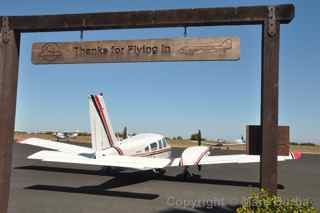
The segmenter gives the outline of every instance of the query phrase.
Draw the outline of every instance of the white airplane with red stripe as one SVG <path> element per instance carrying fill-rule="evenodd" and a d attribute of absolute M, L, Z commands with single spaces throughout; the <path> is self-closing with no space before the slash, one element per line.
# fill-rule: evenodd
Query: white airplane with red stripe
<path fill-rule="evenodd" d="M 96 165 L 110 168 L 115 167 L 128 168 L 140 170 L 153 170 L 160 173 L 164 172 L 166 167 L 183 167 L 187 176 L 189 173 L 186 168 L 194 166 L 200 168 L 201 165 L 216 164 L 243 163 L 253 163 L 260 162 L 260 155 L 237 154 L 231 155 L 220 155 L 216 156 L 210 155 L 209 147 L 205 146 L 194 146 L 186 148 L 182 153 L 181 157 L 171 158 L 171 148 L 167 140 L 163 135 L 150 133 L 137 135 L 123 140 L 117 140 L 112 128 L 111 124 L 103 98 L 102 94 L 97 95 L 90 95 L 89 100 L 90 123 L 91 129 L 91 148 L 52 141 L 36 138 L 30 138 L 19 143 L 42 147 L 50 150 L 45 150 L 37 152 L 29 156 L 28 159 L 35 159 L 48 162 L 55 162 L 75 164 Z M 293 160 L 301 158 L 301 152 L 290 152 L 290 156 L 278 156 L 278 161 Z"/>

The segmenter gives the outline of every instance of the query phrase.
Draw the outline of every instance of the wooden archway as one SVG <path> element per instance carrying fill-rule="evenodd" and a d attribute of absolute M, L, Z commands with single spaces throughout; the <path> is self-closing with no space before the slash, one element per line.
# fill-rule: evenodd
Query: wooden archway
<path fill-rule="evenodd" d="M 261 105 L 262 151 L 260 167 L 260 186 L 275 194 L 277 190 L 277 145 L 278 139 L 277 135 L 278 127 L 278 89 L 280 25 L 289 23 L 294 17 L 294 5 L 277 5 L 275 6 L 232 7 L 222 8 L 212 8 L 144 11 L 126 12 L 116 12 L 85 14 L 46 15 L 36 16 L 0 16 L 0 25 L 1 29 L 0 38 L 0 213 L 7 213 L 11 164 L 12 145 L 14 132 L 19 56 L 20 37 L 21 33 L 28 32 L 78 31 L 87 30 L 137 28 L 175 27 L 194 26 L 247 25 L 262 25 L 262 62 L 261 71 L 262 75 L 261 92 Z"/>

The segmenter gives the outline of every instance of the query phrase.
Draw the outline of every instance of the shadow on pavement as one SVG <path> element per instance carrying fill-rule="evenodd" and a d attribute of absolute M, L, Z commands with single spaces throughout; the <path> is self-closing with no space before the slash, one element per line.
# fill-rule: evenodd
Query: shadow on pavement
<path fill-rule="evenodd" d="M 90 170 L 67 168 L 54 167 L 42 166 L 24 166 L 20 167 L 15 167 L 15 169 L 30 170 L 44 171 L 49 172 L 68 173 L 77 174 L 92 175 L 113 177 L 119 180 L 115 180 L 112 182 L 116 183 L 114 187 L 117 187 L 130 185 L 151 180 L 157 180 L 173 182 L 186 182 L 202 184 L 226 185 L 229 186 L 252 187 L 259 187 L 259 182 L 230 180 L 216 179 L 201 178 L 200 176 L 196 175 L 185 180 L 183 178 L 183 174 L 179 174 L 175 176 L 163 175 L 162 176 L 156 175 L 151 171 L 142 171 L 128 172 L 124 170 L 118 169 L 111 172 L 107 172 L 103 170 Z M 285 188 L 282 184 L 278 184 L 278 189 L 283 189 Z"/>
<path fill-rule="evenodd" d="M 115 191 L 106 190 L 102 187 L 98 186 L 92 187 L 93 186 L 87 187 L 68 187 L 64 186 L 48 185 L 34 185 L 29 187 L 25 187 L 25 189 L 32 190 L 37 190 L 52 191 L 56 192 L 77 193 L 81 194 L 100 195 L 105 196 L 120 197 L 125 198 L 140 199 L 151 200 L 155 199 L 159 197 L 160 196 L 156 194 L 142 193 L 129 192 Z"/>
<path fill-rule="evenodd" d="M 227 180 L 219 179 L 215 179 L 201 178 L 201 176 L 196 175 L 187 179 L 188 180 L 183 180 L 183 174 L 180 174 L 174 177 L 172 176 L 164 176 L 156 178 L 155 179 L 170 181 L 175 182 L 179 182 L 183 181 L 186 182 L 204 184 L 223 185 L 229 186 L 248 187 L 255 187 L 259 188 L 260 185 L 259 182 L 245 181 Z M 285 188 L 282 184 L 278 184 L 278 189 L 283 189 Z"/>
<path fill-rule="evenodd" d="M 51 172 L 62 173 L 81 174 L 86 175 L 105 176 L 109 176 L 113 175 L 110 173 L 106 173 L 103 169 L 99 170 L 87 170 L 83 169 L 65 168 L 57 167 L 41 166 L 37 166 L 31 165 L 33 166 L 24 166 L 16 167 L 13 169 L 24 170 L 31 170 L 42 171 Z M 120 169 L 116 169 L 118 170 L 114 170 L 114 172 L 118 172 L 122 170 Z"/>
<path fill-rule="evenodd" d="M 221 185 L 247 187 L 259 187 L 259 182 L 239 181 L 232 180 L 212 179 L 202 178 L 196 175 L 188 178 L 185 181 L 183 178 L 183 174 L 179 174 L 176 176 L 160 175 L 156 175 L 151 171 L 143 171 L 127 172 L 120 170 L 110 172 L 106 172 L 102 170 L 95 171 L 93 170 L 73 169 L 69 168 L 49 167 L 45 166 L 25 166 L 23 167 L 17 167 L 14 169 L 19 169 L 56 172 L 78 174 L 92 175 L 96 175 L 112 177 L 113 178 L 99 185 L 91 186 L 76 187 L 72 187 L 49 185 L 35 185 L 27 187 L 24 189 L 64 192 L 77 193 L 90 194 L 110 196 L 130 198 L 139 199 L 145 199 L 150 200 L 155 199 L 160 196 L 156 194 L 140 193 L 131 192 L 113 191 L 109 190 L 111 189 L 126 186 L 142 183 L 152 180 L 156 180 L 172 182 L 183 182 L 201 184 L 208 184 Z M 284 189 L 283 185 L 278 184 L 278 189 Z"/>

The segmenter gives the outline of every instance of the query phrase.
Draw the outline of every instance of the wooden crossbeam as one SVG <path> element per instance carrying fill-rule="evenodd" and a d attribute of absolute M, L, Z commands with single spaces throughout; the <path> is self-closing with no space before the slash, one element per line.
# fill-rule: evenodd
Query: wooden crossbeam
<path fill-rule="evenodd" d="M 249 25 L 262 24 L 268 16 L 268 10 L 269 6 L 249 6 L 247 7 L 236 7 L 214 8 L 181 9 L 169 10 L 134 11 L 124 12 L 110 12 L 100 13 L 78 14 L 49 15 L 27 16 L 13 16 L 9 17 L 12 28 L 18 31 L 23 32 L 64 31 L 92 30 L 107 29 L 138 28 L 167 27 L 198 26 L 233 25 Z M 281 23 L 289 23 L 294 17 L 294 7 L 291 3 L 284 5 L 278 5 L 274 7 L 276 8 L 277 20 Z"/>

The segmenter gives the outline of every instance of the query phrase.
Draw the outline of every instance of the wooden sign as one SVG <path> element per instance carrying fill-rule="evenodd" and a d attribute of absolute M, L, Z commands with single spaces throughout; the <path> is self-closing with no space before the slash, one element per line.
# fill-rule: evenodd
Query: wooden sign
<path fill-rule="evenodd" d="M 95 41 L 71 42 L 34 43 L 32 49 L 32 64 L 58 64 L 93 63 L 106 63 L 129 62 L 173 61 L 199 61 L 222 60 L 238 60 L 240 57 L 240 39 L 237 37 L 223 37 L 219 38 L 187 38 L 165 39 L 135 40 L 117 40 Z"/>

